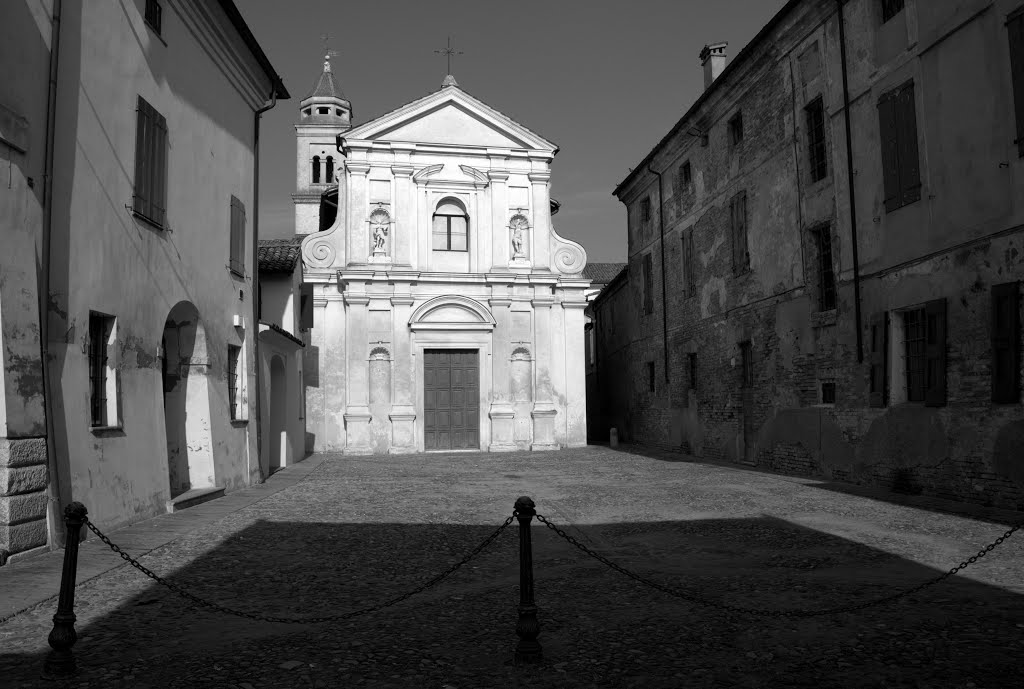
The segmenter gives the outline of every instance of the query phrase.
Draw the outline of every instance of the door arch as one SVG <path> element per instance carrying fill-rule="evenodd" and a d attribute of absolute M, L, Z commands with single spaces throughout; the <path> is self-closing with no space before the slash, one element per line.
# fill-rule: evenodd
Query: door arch
<path fill-rule="evenodd" d="M 162 336 L 162 377 L 168 478 L 171 497 L 176 497 L 191 489 L 213 487 L 215 483 L 210 417 L 209 384 L 208 378 L 209 364 L 206 335 L 196 308 L 191 302 L 181 301 L 171 309 L 166 319 Z"/>

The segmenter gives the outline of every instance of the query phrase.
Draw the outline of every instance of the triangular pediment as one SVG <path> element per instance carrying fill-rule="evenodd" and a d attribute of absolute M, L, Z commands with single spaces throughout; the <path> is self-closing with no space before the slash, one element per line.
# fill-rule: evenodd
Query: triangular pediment
<path fill-rule="evenodd" d="M 344 136 L 348 140 L 388 141 L 431 144 L 556 151 L 558 147 L 456 87 L 447 87 L 351 130 Z"/>

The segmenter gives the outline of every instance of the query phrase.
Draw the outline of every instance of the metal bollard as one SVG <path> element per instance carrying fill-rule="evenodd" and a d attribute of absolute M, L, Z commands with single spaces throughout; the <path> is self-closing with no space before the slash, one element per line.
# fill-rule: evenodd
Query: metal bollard
<path fill-rule="evenodd" d="M 79 546 L 82 527 L 86 521 L 87 509 L 80 502 L 72 502 L 65 507 L 66 537 L 61 584 L 57 611 L 53 618 L 54 625 L 48 637 L 48 643 L 53 649 L 48 655 L 44 664 L 44 676 L 65 677 L 76 674 L 77 670 L 75 660 L 71 649 L 77 640 L 75 625 L 76 617 L 73 610 Z"/>
<path fill-rule="evenodd" d="M 542 648 L 537 639 L 540 629 L 534 597 L 532 561 L 531 522 L 536 512 L 534 503 L 529 496 L 521 496 L 516 501 L 515 508 L 520 526 L 520 601 L 518 608 L 519 616 L 515 631 L 519 638 L 514 658 L 515 665 L 539 663 L 542 659 Z"/>

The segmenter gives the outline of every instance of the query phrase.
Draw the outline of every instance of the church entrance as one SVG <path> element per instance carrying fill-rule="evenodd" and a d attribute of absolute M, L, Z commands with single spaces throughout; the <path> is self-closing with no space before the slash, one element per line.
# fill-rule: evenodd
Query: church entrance
<path fill-rule="evenodd" d="M 424 408 L 425 450 L 479 449 L 479 350 L 427 349 L 424 353 Z"/>

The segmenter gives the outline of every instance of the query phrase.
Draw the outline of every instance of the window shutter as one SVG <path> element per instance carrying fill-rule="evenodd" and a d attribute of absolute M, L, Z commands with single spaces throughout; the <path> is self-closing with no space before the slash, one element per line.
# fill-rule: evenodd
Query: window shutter
<path fill-rule="evenodd" d="M 888 327 L 888 315 L 885 311 L 873 316 L 869 321 L 870 335 L 870 351 L 869 355 L 870 371 L 869 406 L 873 408 L 881 408 L 886 406 L 888 401 L 887 388 Z"/>
<path fill-rule="evenodd" d="M 301 296 L 300 301 L 300 329 L 307 330 L 314 328 L 313 285 L 310 283 L 303 283 L 300 288 L 300 292 Z"/>
<path fill-rule="evenodd" d="M 898 150 L 901 205 L 909 204 L 919 200 L 921 187 L 915 101 L 913 83 L 901 88 L 896 98 L 896 109 Z"/>
<path fill-rule="evenodd" d="M 886 212 L 890 212 L 900 207 L 901 191 L 899 177 L 898 129 L 896 122 L 896 99 L 890 94 L 886 94 L 879 103 L 880 138 L 884 185 L 884 200 Z"/>
<path fill-rule="evenodd" d="M 740 264 L 739 261 L 738 212 L 738 197 L 734 196 L 730 202 L 730 234 L 732 253 L 732 261 L 734 273 L 738 272 Z"/>
<path fill-rule="evenodd" d="M 696 296 L 696 290 L 695 262 L 694 243 L 693 229 L 688 233 L 686 242 L 688 259 L 688 266 L 689 270 L 687 279 L 688 283 L 688 291 L 690 296 Z"/>
<path fill-rule="evenodd" d="M 137 104 L 137 122 L 133 203 L 133 211 L 148 216 L 148 205 L 149 201 L 148 186 L 149 181 L 148 176 L 149 165 L 148 160 L 148 149 L 149 131 L 151 124 L 147 104 L 139 97 Z"/>
<path fill-rule="evenodd" d="M 741 252 L 740 250 L 741 268 L 745 270 L 749 267 L 749 252 L 747 230 L 747 195 L 745 191 L 741 195 L 739 201 L 739 228 Z"/>
<path fill-rule="evenodd" d="M 1007 23 L 1011 69 L 1014 97 L 1016 120 L 1016 130 L 1018 151 L 1019 157 L 1024 157 L 1024 12 L 1018 11 Z"/>
<path fill-rule="evenodd" d="M 992 401 L 998 403 L 1016 403 L 1020 401 L 1020 355 L 1019 282 L 1012 282 L 993 286 L 991 290 L 992 308 L 991 336 L 992 342 Z"/>
<path fill-rule="evenodd" d="M 946 301 L 944 298 L 926 303 L 925 308 L 925 406 L 945 406 L 947 398 L 946 373 Z"/>
<path fill-rule="evenodd" d="M 236 197 L 232 196 L 230 202 L 230 225 L 229 248 L 229 264 L 232 271 L 238 274 L 243 274 L 244 265 L 241 260 L 243 249 L 242 245 L 244 228 L 244 210 L 241 203 Z"/>

